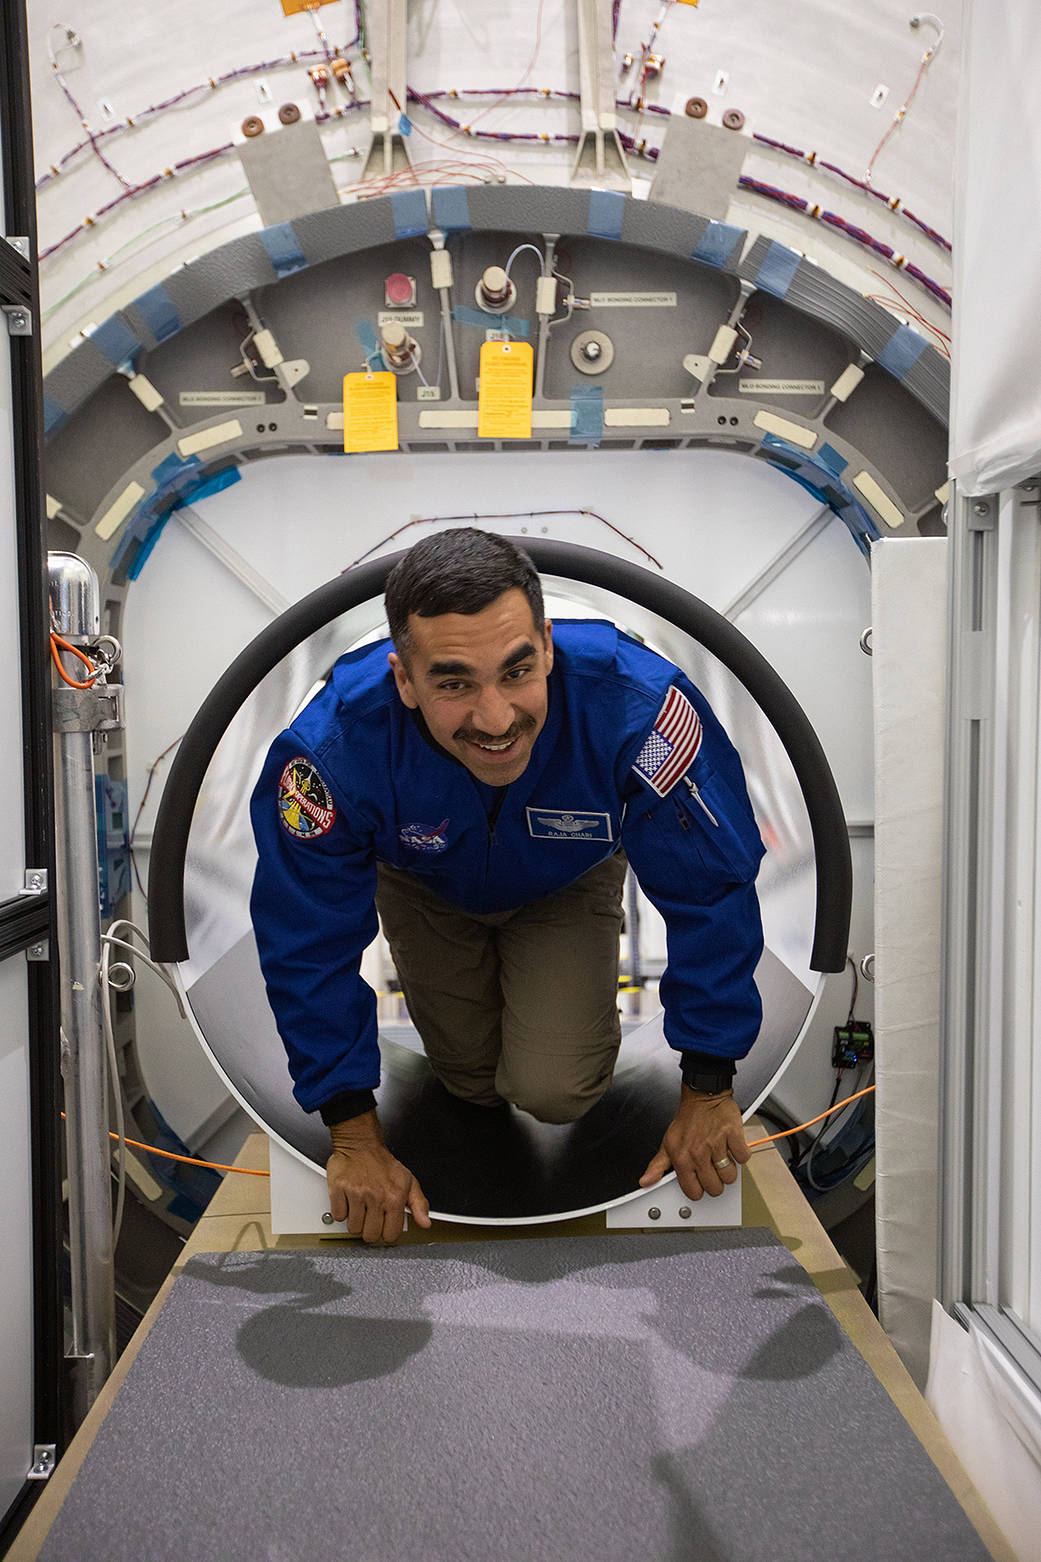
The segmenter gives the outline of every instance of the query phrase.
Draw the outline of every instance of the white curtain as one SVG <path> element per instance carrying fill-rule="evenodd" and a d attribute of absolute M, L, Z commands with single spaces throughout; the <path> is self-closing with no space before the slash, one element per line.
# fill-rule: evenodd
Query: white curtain
<path fill-rule="evenodd" d="M 966 39 L 959 120 L 954 229 L 954 355 L 951 420 L 951 472 L 964 494 L 975 495 L 1011 487 L 1036 473 L 1041 463 L 1041 54 L 1041 7 L 1033 0 L 965 0 Z"/>

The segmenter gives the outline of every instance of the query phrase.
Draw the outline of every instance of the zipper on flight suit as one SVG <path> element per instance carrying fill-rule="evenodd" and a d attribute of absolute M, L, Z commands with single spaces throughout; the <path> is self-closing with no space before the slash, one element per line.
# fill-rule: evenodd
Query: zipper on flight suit
<path fill-rule="evenodd" d="M 486 817 L 487 823 L 486 858 L 484 881 L 484 887 L 487 887 L 490 875 L 492 849 L 496 843 L 496 824 L 504 803 L 508 787 L 503 787 L 496 798 L 491 811 Z"/>

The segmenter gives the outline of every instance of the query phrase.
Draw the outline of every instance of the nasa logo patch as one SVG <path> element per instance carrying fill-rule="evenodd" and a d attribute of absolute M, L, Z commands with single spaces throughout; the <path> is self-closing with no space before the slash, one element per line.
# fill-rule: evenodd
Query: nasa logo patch
<path fill-rule="evenodd" d="M 328 832 L 336 819 L 336 809 L 329 790 L 314 765 L 306 758 L 298 755 L 287 764 L 279 781 L 278 804 L 281 822 L 287 832 L 299 839 L 312 840 Z"/>
<path fill-rule="evenodd" d="M 446 818 L 437 826 L 415 823 L 404 826 L 399 830 L 399 839 L 403 845 L 413 850 L 425 853 L 436 853 L 446 850 L 448 843 L 444 833 L 450 821 Z"/>

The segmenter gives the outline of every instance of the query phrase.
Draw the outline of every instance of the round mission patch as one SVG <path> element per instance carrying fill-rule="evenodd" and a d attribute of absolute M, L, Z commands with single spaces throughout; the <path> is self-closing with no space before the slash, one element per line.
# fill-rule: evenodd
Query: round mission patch
<path fill-rule="evenodd" d="M 281 821 L 286 830 L 296 838 L 310 840 L 327 833 L 335 821 L 336 811 L 330 792 L 314 765 L 306 758 L 298 756 L 286 765 L 279 783 L 278 804 Z"/>

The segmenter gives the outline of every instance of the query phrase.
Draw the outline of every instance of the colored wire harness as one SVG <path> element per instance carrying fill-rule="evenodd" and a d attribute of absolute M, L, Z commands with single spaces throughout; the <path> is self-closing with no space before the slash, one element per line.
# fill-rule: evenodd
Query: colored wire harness
<path fill-rule="evenodd" d="M 102 669 L 95 666 L 91 659 L 80 649 L 52 631 L 50 638 L 50 651 L 52 660 L 61 679 L 69 686 L 75 689 L 84 690 L 92 688 Z M 79 681 L 71 677 L 66 671 L 60 659 L 59 650 L 76 657 L 86 668 L 89 675 L 86 681 Z"/>

